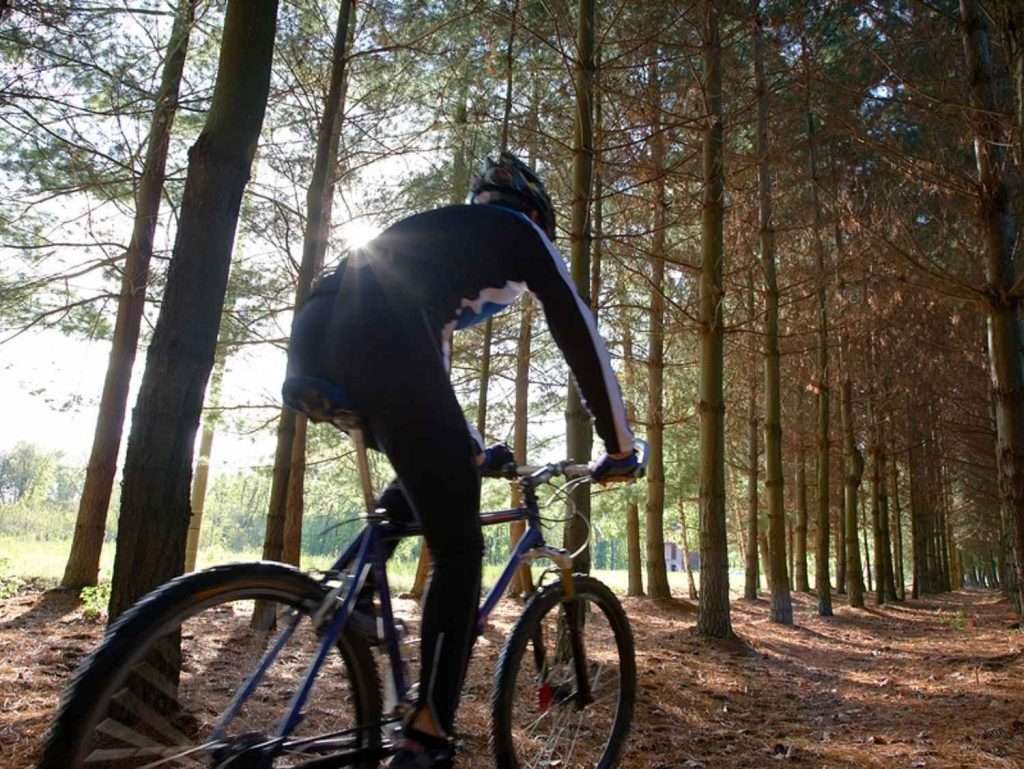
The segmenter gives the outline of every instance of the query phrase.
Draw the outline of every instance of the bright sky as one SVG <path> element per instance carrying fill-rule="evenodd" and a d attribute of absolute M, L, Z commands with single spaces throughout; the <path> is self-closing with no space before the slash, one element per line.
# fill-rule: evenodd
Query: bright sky
<path fill-rule="evenodd" d="M 8 449 L 19 441 L 27 441 L 48 449 L 62 451 L 69 464 L 84 466 L 88 459 L 109 351 L 109 341 L 92 342 L 69 338 L 56 331 L 44 331 L 31 336 L 27 334 L 0 347 L 0 399 L 4 404 L 5 421 L 0 437 L 0 450 Z M 224 390 L 229 403 L 270 403 L 276 398 L 284 370 L 283 354 L 268 350 L 240 353 L 229 365 Z M 221 467 L 239 467 L 264 463 L 273 449 L 273 437 L 263 433 L 252 436 L 234 434 L 229 427 L 217 433 L 214 445 L 214 464 Z M 144 364 L 144 349 L 137 362 L 128 404 L 129 414 L 134 406 Z M 128 432 L 126 425 L 122 456 Z"/>
<path fill-rule="evenodd" d="M 110 346 L 109 341 L 91 341 L 68 337 L 54 330 L 28 332 L 0 346 L 0 400 L 4 405 L 4 423 L 0 435 L 0 451 L 7 450 L 21 440 L 63 452 L 69 464 L 84 466 L 88 459 Z M 280 385 L 284 377 L 285 361 L 282 351 L 267 345 L 244 348 L 229 360 L 223 391 L 225 404 L 280 404 Z M 212 461 L 215 467 L 239 468 L 268 462 L 274 450 L 273 432 L 261 431 L 254 435 L 241 434 L 228 424 L 215 437 Z M 342 237 L 353 247 L 372 239 L 377 232 L 376 227 L 361 218 L 340 228 Z M 128 406 L 129 418 L 134 405 L 145 362 L 145 349 L 140 349 L 137 359 Z M 122 457 L 129 429 L 126 425 L 122 447 Z"/>

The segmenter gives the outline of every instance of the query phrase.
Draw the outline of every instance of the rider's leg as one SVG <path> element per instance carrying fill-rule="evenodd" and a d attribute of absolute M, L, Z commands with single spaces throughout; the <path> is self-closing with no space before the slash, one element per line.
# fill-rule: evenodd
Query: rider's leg
<path fill-rule="evenodd" d="M 401 480 L 403 489 L 424 528 L 425 536 L 433 558 L 433 574 L 422 612 L 420 705 L 443 734 L 450 734 L 475 633 L 475 619 L 479 600 L 483 542 L 479 516 L 480 479 L 475 462 L 476 450 L 441 358 L 439 333 L 417 312 L 368 315 L 350 304 L 343 307 L 332 325 L 337 362 L 331 377 L 346 387 L 380 448 L 387 454 Z M 359 300 L 384 312 L 389 309 L 386 297 Z"/>

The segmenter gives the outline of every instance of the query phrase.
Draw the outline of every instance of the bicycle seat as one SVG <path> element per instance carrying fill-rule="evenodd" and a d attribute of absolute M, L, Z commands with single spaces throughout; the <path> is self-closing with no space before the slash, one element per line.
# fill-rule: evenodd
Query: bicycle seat
<path fill-rule="evenodd" d="M 282 387 L 282 395 L 285 406 L 304 414 L 313 422 L 326 422 L 331 423 L 344 430 L 362 429 L 362 420 L 356 412 L 349 396 L 338 384 L 322 378 L 298 376 L 291 376 L 286 379 Z"/>

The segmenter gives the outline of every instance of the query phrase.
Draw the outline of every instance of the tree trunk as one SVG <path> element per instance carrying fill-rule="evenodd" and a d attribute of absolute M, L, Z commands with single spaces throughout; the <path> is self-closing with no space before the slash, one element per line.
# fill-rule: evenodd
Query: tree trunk
<path fill-rule="evenodd" d="M 890 460 L 891 483 L 892 519 L 895 535 L 894 558 L 894 585 L 896 600 L 903 601 L 905 596 L 904 556 L 902 526 L 902 516 L 899 498 L 898 470 L 895 450 L 889 452 Z"/>
<path fill-rule="evenodd" d="M 843 476 L 847 459 L 844 452 L 843 459 L 838 469 L 840 476 L 839 482 L 836 487 L 837 502 L 836 506 L 837 514 L 833 522 L 836 535 L 834 539 L 835 549 L 836 579 L 836 592 L 843 595 L 847 594 L 847 581 L 846 512 L 845 481 Z"/>
<path fill-rule="evenodd" d="M 590 295 L 590 199 L 594 152 L 592 114 L 592 88 L 595 66 L 594 50 L 596 9 L 593 0 L 579 0 L 578 55 L 575 68 L 577 104 L 576 125 L 574 144 L 572 220 L 571 231 L 571 273 L 576 288 L 585 304 L 592 305 Z M 568 456 L 574 461 L 585 462 L 590 460 L 593 439 L 591 422 L 576 386 L 571 382 L 568 389 L 566 419 Z M 566 548 L 573 552 L 582 546 L 587 536 L 590 516 L 590 494 L 588 485 L 582 485 L 572 492 L 568 505 L 574 514 L 566 524 L 565 540 Z M 574 560 L 575 570 L 590 573 L 590 549 L 586 546 Z"/>
<path fill-rule="evenodd" d="M 842 384 L 841 410 L 843 430 L 845 439 L 846 470 L 845 475 L 846 564 L 847 568 L 846 580 L 849 606 L 856 608 L 864 608 L 864 589 L 858 535 L 858 494 L 863 474 L 864 463 L 863 458 L 856 444 L 853 419 L 852 383 L 847 375 Z"/>
<path fill-rule="evenodd" d="M 478 403 L 476 427 L 481 439 L 487 442 L 487 417 L 489 401 L 488 393 L 490 380 L 493 337 L 493 318 L 489 317 L 484 321 L 482 346 L 480 360 L 480 372 L 478 394 Z M 500 152 L 508 151 L 512 104 L 514 65 L 514 50 L 519 8 L 519 0 L 514 0 L 510 13 L 510 24 L 506 50 L 506 85 L 502 120 L 500 134 Z"/>
<path fill-rule="evenodd" d="M 807 453 L 804 443 L 804 436 L 801 432 L 799 454 L 797 461 L 797 542 L 795 548 L 797 552 L 797 590 L 803 593 L 811 593 L 811 586 L 807 579 Z M 803 397 L 799 403 L 803 405 Z M 800 415 L 803 416 L 803 408 Z"/>
<path fill-rule="evenodd" d="M 688 583 L 688 594 L 690 599 L 696 601 L 699 596 L 694 579 L 693 572 L 690 561 L 690 551 L 688 535 L 688 525 L 686 520 L 685 509 L 682 497 L 680 495 L 680 505 L 681 531 L 684 557 Z"/>
<path fill-rule="evenodd" d="M 76 589 L 97 584 L 100 557 L 121 441 L 131 376 L 137 350 L 141 321 L 144 309 L 150 262 L 164 181 L 169 141 L 178 105 L 178 96 L 197 0 L 179 0 L 165 58 L 148 138 L 146 156 L 136 192 L 136 209 L 131 240 L 126 255 L 110 355 L 99 406 L 96 426 L 69 557 L 61 583 L 64 588 Z"/>
<path fill-rule="evenodd" d="M 343 113 L 350 23 L 353 17 L 352 0 L 343 0 L 340 6 L 335 31 L 330 84 L 318 130 L 313 172 L 306 198 L 306 217 L 302 255 L 293 306 L 297 312 L 308 296 L 315 278 L 322 268 L 328 244 L 336 178 L 337 159 Z M 291 478 L 292 473 L 305 473 L 305 417 L 283 406 L 279 420 L 272 484 L 263 551 L 264 560 L 297 560 L 301 541 L 302 501 L 304 478 Z"/>
<path fill-rule="evenodd" d="M 191 514 L 186 543 L 185 572 L 190 572 L 195 570 L 209 475 L 209 469 L 213 440 L 219 417 L 218 411 L 209 410 L 204 421 L 199 450 L 192 487 L 191 506 Z M 217 352 L 208 390 L 206 401 L 211 407 L 219 406 L 223 378 L 227 356 L 226 347 L 220 346 Z"/>
<path fill-rule="evenodd" d="M 871 591 L 875 590 L 872 579 L 872 562 L 870 552 L 868 533 L 868 526 L 866 505 L 863 499 L 859 499 L 860 517 L 860 527 L 864 551 L 863 568 L 864 581 L 866 581 L 867 591 Z"/>
<path fill-rule="evenodd" d="M 647 365 L 648 375 L 647 430 L 648 453 L 646 515 L 647 580 L 649 597 L 657 599 L 671 597 L 665 561 L 664 522 L 665 483 L 663 448 L 664 440 L 663 390 L 664 364 L 664 298 L 663 294 L 667 207 L 665 192 L 665 136 L 661 126 L 661 97 L 657 67 L 658 52 L 656 48 L 651 51 L 648 66 L 649 106 L 652 111 L 651 130 L 651 161 L 650 172 L 653 179 L 653 241 L 649 258 L 650 278 L 649 297 L 650 321 Z"/>
<path fill-rule="evenodd" d="M 787 547 L 786 551 L 788 560 L 787 567 L 787 574 L 790 586 L 795 582 L 795 555 L 794 546 L 795 534 L 794 523 L 791 517 L 786 517 L 786 531 Z"/>
<path fill-rule="evenodd" d="M 527 464 L 529 388 L 529 383 L 533 306 L 532 297 L 527 293 L 521 298 L 519 339 L 517 345 L 513 437 L 513 451 L 517 464 Z M 526 595 L 533 591 L 533 586 L 529 566 L 525 565 L 518 570 L 510 589 L 513 594 Z M 513 546 L 517 543 L 526 529 L 525 522 L 518 521 L 511 524 L 510 537 Z M 521 490 L 518 484 L 512 484 L 512 504 L 514 508 L 522 504 Z"/>
<path fill-rule="evenodd" d="M 705 0 L 703 37 L 706 111 L 703 154 L 702 265 L 700 280 L 700 376 L 699 397 L 701 465 L 700 481 L 701 569 L 700 603 L 697 624 L 698 632 L 707 637 L 725 638 L 733 635 L 730 616 L 728 561 L 725 508 L 723 358 L 724 350 L 723 299 L 724 244 L 723 240 L 724 194 L 721 52 L 717 3 Z"/>
<path fill-rule="evenodd" d="M 770 621 L 789 626 L 793 621 L 789 574 L 786 568 L 786 525 L 784 507 L 784 480 L 782 449 L 780 358 L 778 321 L 780 295 L 777 283 L 775 245 L 771 206 L 772 202 L 771 177 L 769 161 L 769 126 L 768 91 L 764 69 L 763 22 L 758 9 L 754 23 L 754 49 L 756 92 L 758 104 L 757 140 L 760 255 L 765 287 L 764 414 L 766 489 L 768 515 L 770 551 L 766 569 L 771 587 Z M 806 583 L 806 563 L 804 563 L 804 579 Z M 806 517 L 803 530 L 806 537 Z M 792 542 L 788 550 L 792 553 Z"/>
<path fill-rule="evenodd" d="M 644 595 L 642 569 L 639 516 L 635 490 L 631 488 L 626 492 L 629 494 L 627 504 L 627 561 L 628 581 L 627 596 L 636 597 Z M 632 334 L 632 324 L 627 317 L 624 324 L 624 346 L 625 390 L 627 417 L 631 424 L 635 422 L 635 410 L 632 397 L 635 387 L 635 379 Z"/>
<path fill-rule="evenodd" d="M 177 233 L 164 294 L 134 414 L 125 465 L 118 538 L 109 610 L 111 622 L 146 592 L 182 572 L 189 516 L 189 497 L 193 451 L 205 387 L 212 367 L 238 214 L 265 114 L 276 25 L 277 0 L 228 0 L 216 84 L 203 131 L 191 150 Z"/>
<path fill-rule="evenodd" d="M 306 463 L 306 444 L 308 421 L 304 414 L 296 415 L 287 490 L 285 497 L 285 512 L 282 539 L 281 561 L 299 567 L 301 560 L 301 550 L 304 510 L 304 495 Z"/>
<path fill-rule="evenodd" d="M 751 364 L 748 399 L 748 411 L 747 504 L 746 552 L 744 598 L 753 601 L 757 600 L 759 585 L 759 562 L 758 551 L 759 533 L 758 516 L 759 512 L 758 485 L 759 456 L 758 441 L 759 424 L 757 406 L 757 385 L 756 366 Z M 748 271 L 748 317 L 753 325 L 755 316 L 753 278 L 752 273 Z"/>
<path fill-rule="evenodd" d="M 1017 278 L 1014 258 L 1017 230 L 1007 184 L 1009 158 L 1005 149 L 1012 143 L 996 95 L 987 25 L 977 0 L 960 0 L 967 84 L 973 109 L 969 113 L 973 132 L 978 173 L 979 221 L 983 235 L 983 260 L 987 285 L 988 347 L 991 379 L 996 407 L 996 460 L 999 476 L 998 489 L 1003 505 L 1013 512 L 1018 587 L 1024 588 L 1024 375 L 1021 370 L 1020 293 L 1014 289 Z"/>
<path fill-rule="evenodd" d="M 768 88 L 764 68 L 764 43 L 762 33 L 762 18 L 759 11 L 754 19 L 754 66 L 758 103 L 758 212 L 762 267 L 765 285 L 765 351 L 764 360 L 765 394 L 765 493 L 768 498 L 769 559 L 766 565 L 771 587 L 771 605 L 770 620 L 781 625 L 793 625 L 793 599 L 790 593 L 790 578 L 785 567 L 785 481 L 782 472 L 782 399 L 779 369 L 778 328 L 779 293 L 775 265 L 775 232 L 772 225 L 771 170 L 769 166 L 768 115 Z M 807 521 L 805 507 L 804 532 L 806 547 Z M 804 582 L 808 581 L 806 559 L 804 565 Z"/>
<path fill-rule="evenodd" d="M 819 181 L 817 167 L 815 124 L 814 115 L 811 108 L 810 75 L 806 41 L 802 41 L 806 81 L 805 85 L 807 104 L 806 110 L 813 217 L 812 235 L 817 269 L 817 368 L 815 385 L 818 400 L 817 533 L 815 571 L 815 586 L 818 598 L 818 615 L 832 617 L 831 586 L 829 576 L 829 541 L 830 527 L 829 504 L 830 461 L 829 426 L 829 377 L 827 285 L 828 277 L 824 244 L 822 238 L 822 215 L 818 192 Z"/>

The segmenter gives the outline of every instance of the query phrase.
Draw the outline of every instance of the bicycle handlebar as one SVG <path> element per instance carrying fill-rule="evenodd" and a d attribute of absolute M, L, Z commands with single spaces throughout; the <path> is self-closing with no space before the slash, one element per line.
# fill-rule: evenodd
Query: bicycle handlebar
<path fill-rule="evenodd" d="M 569 460 L 541 465 L 532 465 L 516 466 L 508 465 L 500 470 L 483 473 L 488 477 L 498 477 L 512 480 L 519 479 L 529 479 L 532 486 L 539 486 L 555 477 L 562 476 L 570 480 L 589 477 L 591 470 L 589 465 L 576 463 Z M 639 452 L 639 463 L 642 468 L 647 468 L 648 448 L 646 442 L 638 440 L 636 444 Z M 631 477 L 619 479 L 609 478 L 609 482 L 620 480 L 624 482 L 631 482 L 637 479 Z"/>

